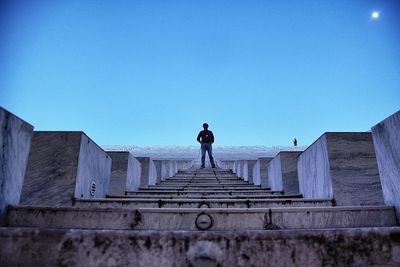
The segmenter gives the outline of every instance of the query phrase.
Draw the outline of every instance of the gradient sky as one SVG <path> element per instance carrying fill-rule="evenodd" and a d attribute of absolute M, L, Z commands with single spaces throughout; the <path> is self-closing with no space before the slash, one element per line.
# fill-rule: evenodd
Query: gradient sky
<path fill-rule="evenodd" d="M 250 1 L 76 1 L 2 0 L 0 4 L 0 105 L 34 125 L 36 130 L 82 130 L 100 145 L 193 145 L 203 122 L 208 122 L 216 136 L 216 145 L 291 145 L 295 136 L 301 145 L 310 144 L 326 131 L 365 131 L 400 108 L 400 1 L 317 0 L 313 1 Z M 370 15 L 376 10 L 380 12 L 380 18 L 373 20 Z"/>

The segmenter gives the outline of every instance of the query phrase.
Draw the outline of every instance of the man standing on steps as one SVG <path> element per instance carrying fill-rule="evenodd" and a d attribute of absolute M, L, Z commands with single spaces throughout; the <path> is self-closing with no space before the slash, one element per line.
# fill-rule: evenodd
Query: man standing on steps
<path fill-rule="evenodd" d="M 212 154 L 212 145 L 214 142 L 214 137 L 213 132 L 208 130 L 208 124 L 204 122 L 203 126 L 204 130 L 199 132 L 198 137 L 197 135 L 197 140 L 201 145 L 201 152 L 202 156 L 201 161 L 202 163 L 201 168 L 205 168 L 205 161 L 206 151 L 208 152 L 209 158 L 213 169 L 215 166 L 214 160 Z"/>

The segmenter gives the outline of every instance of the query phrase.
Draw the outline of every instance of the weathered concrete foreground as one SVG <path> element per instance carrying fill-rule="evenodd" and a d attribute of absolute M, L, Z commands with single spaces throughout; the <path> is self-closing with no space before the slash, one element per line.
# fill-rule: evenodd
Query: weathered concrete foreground
<path fill-rule="evenodd" d="M 16 266 L 22 263 L 26 266 L 164 266 L 268 266 L 390 266 L 400 266 L 400 228 L 382 228 L 306 230 L 264 231 L 214 231 L 202 232 L 180 231 L 130 231 L 90 230 L 62 230 L 15 228 L 0 228 L 0 255 L 11 255 L 7 257 L 2 257 L 2 266 Z"/>

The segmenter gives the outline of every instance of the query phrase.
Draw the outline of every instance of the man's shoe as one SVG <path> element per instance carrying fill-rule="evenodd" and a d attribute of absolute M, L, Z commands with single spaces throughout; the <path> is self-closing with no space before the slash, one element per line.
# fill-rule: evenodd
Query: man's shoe
<path fill-rule="evenodd" d="M 201 165 L 200 169 L 204 169 L 206 167 L 202 166 Z"/>

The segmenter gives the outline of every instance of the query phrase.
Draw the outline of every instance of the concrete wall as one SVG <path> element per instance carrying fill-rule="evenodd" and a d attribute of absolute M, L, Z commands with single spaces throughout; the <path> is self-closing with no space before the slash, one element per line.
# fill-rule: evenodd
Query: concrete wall
<path fill-rule="evenodd" d="M 112 195 L 124 195 L 126 191 L 134 191 L 138 189 L 140 185 L 141 170 L 141 166 L 139 162 L 135 159 L 131 153 L 124 151 L 125 152 L 107 151 L 107 153 L 112 159 L 112 167 L 111 174 L 110 185 L 108 193 Z"/>
<path fill-rule="evenodd" d="M 269 162 L 268 173 L 269 180 L 271 189 L 278 191 L 283 191 L 287 194 L 299 194 L 299 184 L 297 170 L 297 158 L 301 152 L 293 151 L 283 151 L 279 152 L 277 156 Z"/>
<path fill-rule="evenodd" d="M 373 141 L 377 159 L 382 187 L 384 198 L 386 204 L 395 206 L 397 211 L 397 215 L 400 219 L 400 110 L 372 128 Z"/>
<path fill-rule="evenodd" d="M 0 217 L 8 203 L 9 204 L 19 204 L 28 158 L 32 136 L 33 126 L 27 123 L 4 109 L 0 107 L 0 162 L 1 166 L 0 171 Z"/>
<path fill-rule="evenodd" d="M 79 198 L 98 198 L 105 197 L 109 186 L 111 170 L 111 158 L 99 147 L 82 132 L 68 132 L 56 131 L 52 132 L 40 131 L 33 134 L 32 142 L 21 198 L 21 204 L 32 205 L 71 205 L 74 197 Z M 89 193 L 92 180 L 96 183 L 96 190 L 93 196 Z"/>
<path fill-rule="evenodd" d="M 358 133 L 340 133 L 330 132 L 323 135 L 300 155 L 298 159 L 298 169 L 300 190 L 305 198 L 334 198 L 338 205 L 368 205 L 383 204 L 383 196 L 378 172 L 378 168 L 373 145 L 371 133 L 366 132 Z"/>

